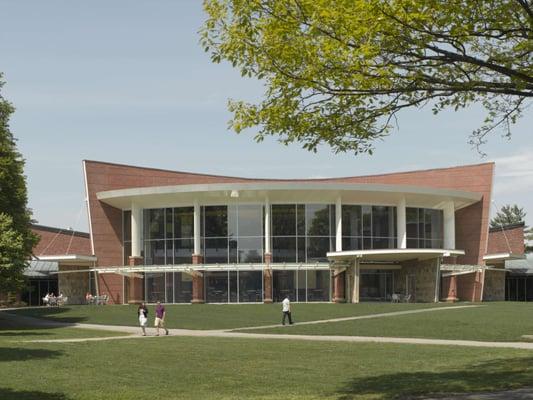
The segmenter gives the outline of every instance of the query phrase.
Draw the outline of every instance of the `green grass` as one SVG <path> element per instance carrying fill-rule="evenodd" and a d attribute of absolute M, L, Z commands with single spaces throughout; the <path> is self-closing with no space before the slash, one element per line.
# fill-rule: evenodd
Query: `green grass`
<path fill-rule="evenodd" d="M 485 303 L 480 307 L 440 311 L 372 319 L 337 322 L 324 324 L 295 326 L 258 330 L 253 331 L 265 333 L 359 336 L 414 337 L 419 338 L 454 339 L 492 341 L 522 341 L 521 335 L 533 335 L 533 303 L 495 302 L 497 303 Z"/>
<path fill-rule="evenodd" d="M 12 343 L 7 336 L 0 340 L 0 366 L 2 373 L 0 388 L 0 398 L 7 400 L 96 400 L 105 399 L 130 400 L 159 398 L 168 399 L 218 399 L 334 399 L 338 400 L 361 399 L 392 399 L 399 396 L 478 391 L 489 391 L 527 386 L 533 382 L 533 352 L 502 349 L 482 350 L 471 348 L 382 344 L 363 344 L 245 339 L 168 337 L 68 344 Z"/>
<path fill-rule="evenodd" d="M 281 304 L 262 304 L 218 305 L 208 304 L 206 305 L 165 305 L 167 311 L 166 322 L 168 327 L 173 328 L 198 329 L 230 329 L 234 328 L 278 324 L 281 320 Z M 71 306 L 56 308 L 29 308 L 9 312 L 19 315 L 49 319 L 57 321 L 130 326 L 138 326 L 137 311 L 137 306 L 119 305 L 109 305 L 107 306 Z M 332 304 L 321 303 L 317 304 L 293 304 L 293 313 L 296 320 L 301 322 L 306 321 L 407 310 L 434 307 L 443 307 L 447 304 L 401 304 L 379 303 L 344 304 Z M 149 306 L 149 315 L 150 323 L 155 315 L 154 306 Z"/>

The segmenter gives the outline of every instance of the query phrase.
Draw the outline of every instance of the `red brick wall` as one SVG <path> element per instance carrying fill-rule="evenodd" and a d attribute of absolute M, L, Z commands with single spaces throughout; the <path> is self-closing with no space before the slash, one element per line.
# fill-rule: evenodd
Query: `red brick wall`
<path fill-rule="evenodd" d="M 491 229 L 489 233 L 487 254 L 504 253 L 511 252 L 517 254 L 524 254 L 524 225 L 520 226 L 514 226 L 511 228 L 505 228 L 498 230 Z"/>
<path fill-rule="evenodd" d="M 457 275 L 457 296 L 460 301 L 481 301 L 481 292 L 482 288 L 483 272 L 476 271 L 472 273 Z"/>
<path fill-rule="evenodd" d="M 43 227 L 34 225 L 31 229 L 35 234 L 39 235 L 40 240 L 36 247 L 33 250 L 33 254 L 38 257 L 41 256 L 74 254 L 83 255 L 90 255 L 92 254 L 89 235 L 86 234 L 53 228 Z"/>

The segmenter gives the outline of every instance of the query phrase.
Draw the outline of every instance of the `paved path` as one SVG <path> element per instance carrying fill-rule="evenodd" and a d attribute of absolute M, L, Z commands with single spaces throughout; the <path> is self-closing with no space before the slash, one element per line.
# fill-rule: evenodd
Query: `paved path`
<path fill-rule="evenodd" d="M 461 306 L 450 306 L 429 308 L 412 310 L 390 312 L 348 317 L 343 317 L 331 319 L 299 322 L 298 325 L 309 325 L 356 320 L 378 318 L 399 316 L 400 315 L 416 314 L 420 313 L 442 311 L 453 310 L 466 308 L 485 307 L 482 305 L 465 305 Z M 276 328 L 280 328 L 279 324 L 274 325 L 256 326 L 252 327 L 236 328 L 227 331 L 237 331 Z"/>

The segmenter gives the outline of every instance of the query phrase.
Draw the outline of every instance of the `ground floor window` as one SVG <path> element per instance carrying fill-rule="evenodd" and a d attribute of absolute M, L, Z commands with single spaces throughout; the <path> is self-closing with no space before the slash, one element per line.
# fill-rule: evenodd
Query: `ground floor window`
<path fill-rule="evenodd" d="M 533 301 L 533 276 L 509 276 L 509 274 L 506 278 L 505 293 L 505 299 L 508 301 Z"/>
<path fill-rule="evenodd" d="M 262 275 L 262 271 L 212 271 L 204 273 L 204 280 L 205 300 L 209 303 L 218 303 L 255 302 L 262 302 L 263 298 Z"/>
<path fill-rule="evenodd" d="M 58 279 L 57 278 L 53 279 L 29 279 L 27 289 L 22 293 L 21 300 L 30 306 L 39 306 L 43 305 L 43 297 L 45 297 L 47 293 L 54 293 L 55 297 L 59 295 L 58 290 Z"/>
<path fill-rule="evenodd" d="M 377 270 L 367 271 L 361 271 L 360 284 L 360 301 L 382 301 L 391 299 L 393 291 L 393 275 L 392 271 L 381 271 Z"/>
<path fill-rule="evenodd" d="M 190 303 L 192 296 L 192 275 L 181 272 L 160 272 L 156 273 L 145 273 L 145 301 L 152 303 L 159 301 L 166 303 Z"/>
<path fill-rule="evenodd" d="M 291 301 L 303 302 L 324 301 L 330 301 L 330 270 L 277 270 L 273 272 L 273 300 L 280 303 L 287 295 Z"/>

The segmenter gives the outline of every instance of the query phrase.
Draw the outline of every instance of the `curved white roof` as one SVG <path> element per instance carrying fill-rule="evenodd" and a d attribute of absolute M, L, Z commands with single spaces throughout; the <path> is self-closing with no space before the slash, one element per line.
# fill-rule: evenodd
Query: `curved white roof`
<path fill-rule="evenodd" d="M 405 197 L 408 206 L 440 208 L 444 202 L 453 201 L 456 209 L 464 207 L 477 202 L 481 200 L 482 194 L 450 189 L 442 189 L 408 185 L 314 182 L 266 182 L 201 184 L 141 187 L 97 192 L 97 199 L 119 209 L 129 209 L 132 203 L 136 203 L 145 208 L 170 207 L 175 206 L 190 205 L 197 201 L 201 204 L 225 204 L 239 202 L 264 202 L 267 198 L 272 203 L 302 202 L 333 203 L 340 196 L 343 203 L 393 205 L 397 204 L 400 199 Z"/>

